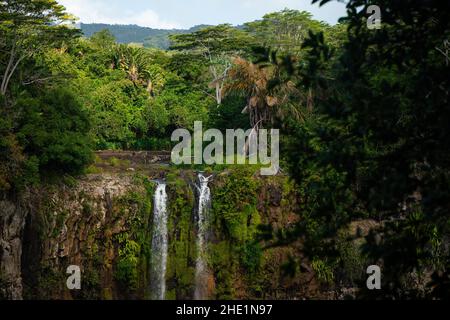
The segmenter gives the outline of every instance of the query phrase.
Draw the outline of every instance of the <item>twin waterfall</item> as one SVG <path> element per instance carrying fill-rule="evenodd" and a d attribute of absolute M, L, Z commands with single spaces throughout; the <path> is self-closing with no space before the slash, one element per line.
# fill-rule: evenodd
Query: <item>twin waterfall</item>
<path fill-rule="evenodd" d="M 167 223 L 168 219 L 166 183 L 159 181 L 154 196 L 154 210 L 153 225 L 152 244 L 151 267 L 150 281 L 151 297 L 154 300 L 164 300 L 166 292 L 166 273 L 168 249 L 168 236 Z M 208 186 L 211 177 L 205 177 L 201 172 L 198 176 L 198 184 L 196 188 L 198 192 L 198 200 L 196 213 L 197 229 L 197 256 L 195 270 L 195 286 L 194 299 L 199 300 L 207 298 L 208 289 L 208 277 L 207 264 L 205 259 L 206 253 L 206 245 L 208 229 L 208 219 L 211 202 L 210 189 Z"/>
<path fill-rule="evenodd" d="M 168 218 L 167 207 L 167 201 L 166 184 L 162 182 L 158 182 L 154 197 L 154 210 L 153 227 L 152 248 L 151 265 L 152 265 L 150 278 L 151 280 L 151 297 L 155 300 L 164 300 L 166 288 L 165 278 L 167 262 L 168 242 L 168 237 L 167 222 Z"/>

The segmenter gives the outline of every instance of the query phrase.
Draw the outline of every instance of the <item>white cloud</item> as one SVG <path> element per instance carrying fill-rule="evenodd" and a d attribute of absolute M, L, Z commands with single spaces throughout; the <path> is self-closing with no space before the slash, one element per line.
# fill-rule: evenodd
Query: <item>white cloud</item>
<path fill-rule="evenodd" d="M 81 22 L 87 23 L 134 24 L 148 27 L 169 29 L 174 28 L 188 28 L 200 24 L 211 24 L 226 23 L 239 24 L 261 18 L 264 14 L 281 10 L 287 8 L 310 11 L 316 19 L 335 23 L 339 17 L 345 14 L 345 4 L 336 1 L 332 1 L 321 8 L 316 4 L 311 6 L 311 0 L 58 0 L 61 4 L 65 5 L 69 12 L 79 17 Z"/>
<path fill-rule="evenodd" d="M 151 10 L 146 10 L 137 14 L 133 14 L 129 16 L 123 17 L 123 21 L 122 19 L 117 20 L 122 24 L 136 24 L 142 26 L 165 29 L 171 29 L 180 27 L 175 23 L 163 21 L 159 18 L 158 14 Z"/>
<path fill-rule="evenodd" d="M 149 9 L 142 11 L 124 10 L 113 5 L 108 6 L 105 2 L 101 1 L 83 0 L 61 0 L 58 2 L 65 6 L 68 12 L 73 14 L 79 18 L 80 22 L 87 23 L 127 24 L 135 24 L 141 26 L 155 28 L 166 29 L 179 28 L 179 24 L 169 21 L 162 20 L 157 13 Z"/>
<path fill-rule="evenodd" d="M 315 19 L 327 21 L 334 24 L 341 16 L 345 15 L 345 2 L 332 1 L 321 7 L 318 3 L 312 4 L 310 0 L 240 0 L 240 3 L 244 11 L 251 11 L 262 16 L 266 13 L 278 11 L 282 10 L 286 8 L 307 11 L 311 13 Z"/>

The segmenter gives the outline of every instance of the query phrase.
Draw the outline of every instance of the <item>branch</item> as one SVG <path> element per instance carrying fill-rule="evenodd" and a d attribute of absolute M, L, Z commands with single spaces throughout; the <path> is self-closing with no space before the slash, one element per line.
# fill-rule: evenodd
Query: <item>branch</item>
<path fill-rule="evenodd" d="M 435 49 L 439 51 L 446 59 L 446 63 L 448 66 L 449 62 L 450 58 L 449 59 L 448 53 L 445 52 L 440 49 L 441 48 L 435 47 Z"/>
<path fill-rule="evenodd" d="M 19 58 L 14 65 L 6 79 L 6 80 L 2 88 L 2 94 L 5 95 L 6 93 L 7 88 L 12 77 L 16 69 L 20 63 L 25 57 L 26 56 L 23 56 Z M 6 74 L 5 75 L 6 77 Z"/>
<path fill-rule="evenodd" d="M 31 80 L 24 82 L 21 83 L 24 85 L 30 85 L 34 83 L 42 83 L 48 80 L 53 79 L 58 77 L 52 76 L 49 77 L 41 78 Z"/>
<path fill-rule="evenodd" d="M 208 92 L 204 90 L 201 89 L 201 91 L 207 95 L 215 100 L 216 100 L 216 97 Z"/>
<path fill-rule="evenodd" d="M 6 93 L 6 84 L 10 70 L 14 62 L 15 57 L 15 53 L 16 43 L 14 40 L 13 45 L 10 51 L 10 55 L 7 67 L 6 67 L 2 80 L 0 91 L 3 95 Z"/>

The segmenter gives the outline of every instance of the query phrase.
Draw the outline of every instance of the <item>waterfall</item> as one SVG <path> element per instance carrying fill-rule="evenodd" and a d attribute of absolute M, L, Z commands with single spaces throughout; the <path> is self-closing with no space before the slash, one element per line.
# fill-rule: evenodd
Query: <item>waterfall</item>
<path fill-rule="evenodd" d="M 205 299 L 208 286 L 208 279 L 207 268 L 205 259 L 206 249 L 206 239 L 208 228 L 208 215 L 211 203 L 210 192 L 210 188 L 208 187 L 208 183 L 211 177 L 206 177 L 201 173 L 198 175 L 199 185 L 196 185 L 198 193 L 197 224 L 197 255 L 195 275 L 195 288 L 194 299 L 198 300 Z"/>
<path fill-rule="evenodd" d="M 150 276 L 151 282 L 151 297 L 155 300 L 164 300 L 166 288 L 165 278 L 167 261 L 168 243 L 167 220 L 168 220 L 167 207 L 167 201 L 166 184 L 163 182 L 158 182 L 154 197 L 154 211 L 153 226 L 152 249 L 151 263 L 152 267 L 152 271 Z"/>

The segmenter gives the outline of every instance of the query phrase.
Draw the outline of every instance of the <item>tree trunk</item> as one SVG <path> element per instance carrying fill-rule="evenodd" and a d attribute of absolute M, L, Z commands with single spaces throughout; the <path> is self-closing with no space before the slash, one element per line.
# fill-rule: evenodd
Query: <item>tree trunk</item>
<path fill-rule="evenodd" d="M 19 64 L 23 59 L 24 58 L 19 58 L 14 65 L 8 74 L 5 73 L 6 81 L 4 78 L 4 84 L 2 83 L 1 93 L 3 96 L 6 95 L 7 89 L 10 81 L 13 75 Z"/>
<path fill-rule="evenodd" d="M 216 86 L 215 84 L 216 90 L 216 100 L 218 105 L 220 105 L 222 102 L 222 92 L 221 87 L 218 80 L 217 82 L 216 80 Z"/>

